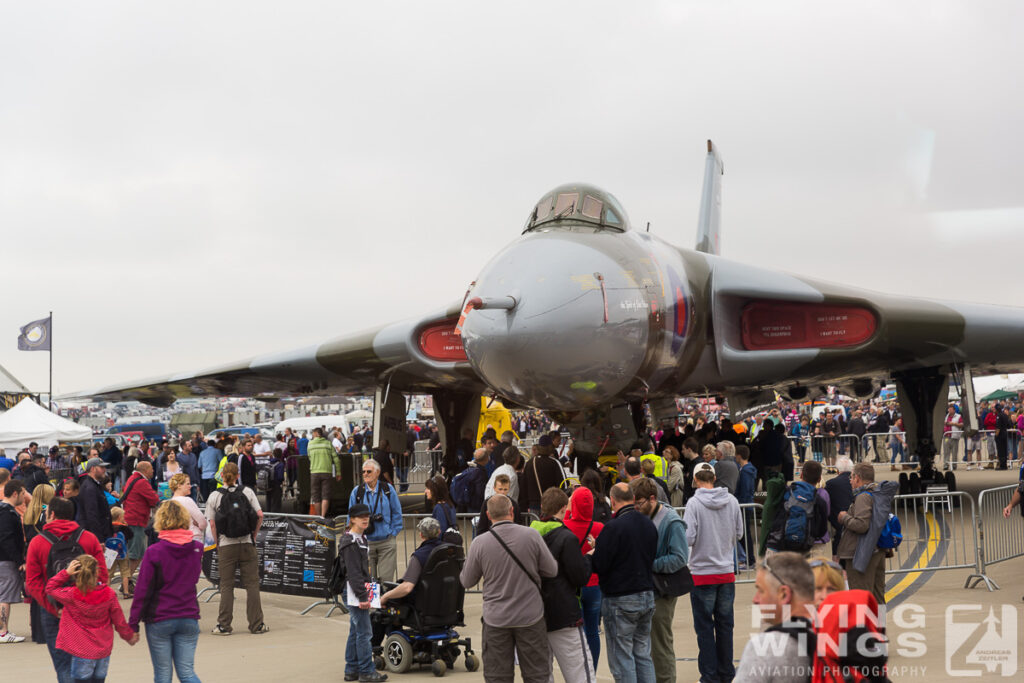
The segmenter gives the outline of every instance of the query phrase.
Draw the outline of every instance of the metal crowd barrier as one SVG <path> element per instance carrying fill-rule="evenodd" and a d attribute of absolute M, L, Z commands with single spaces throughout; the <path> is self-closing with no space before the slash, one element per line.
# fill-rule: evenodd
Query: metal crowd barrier
<path fill-rule="evenodd" d="M 997 584 L 985 575 L 985 568 L 990 565 L 1024 556 L 1024 519 L 1016 508 L 1011 511 L 1010 519 L 1003 519 L 1002 511 L 1009 503 L 1017 485 L 1009 485 L 981 491 L 978 504 L 977 544 L 979 560 L 977 574 L 972 574 L 965 583 L 965 588 L 973 588 L 981 581 L 985 581 L 990 590 Z M 994 520 L 994 524 L 986 528 L 985 519 Z"/>
<path fill-rule="evenodd" d="M 906 574 L 957 569 L 969 569 L 980 570 L 979 555 L 974 533 L 977 523 L 976 507 L 973 499 L 968 493 L 961 491 L 934 490 L 926 493 L 895 496 L 892 511 L 900 518 L 903 540 L 886 563 L 886 574 Z M 911 582 L 914 578 L 904 579 Z"/>
<path fill-rule="evenodd" d="M 396 580 L 401 579 L 408 567 L 408 561 L 414 551 L 422 542 L 416 527 L 421 519 L 433 516 L 429 514 L 403 514 L 403 531 L 397 536 Z M 474 521 L 480 513 L 456 513 L 457 528 L 463 540 L 463 549 L 467 555 L 475 534 L 475 526 Z M 526 524 L 539 519 L 534 513 L 524 512 L 520 514 L 521 523 Z M 467 593 L 477 593 L 481 592 L 480 586 L 467 590 Z"/>
<path fill-rule="evenodd" d="M 949 469 L 953 464 L 958 467 L 995 466 L 998 462 L 996 442 L 996 430 L 979 430 L 975 436 L 967 436 L 965 432 L 960 432 L 956 435 L 949 433 L 943 435 L 940 454 L 944 462 L 944 468 Z M 1007 462 L 1019 461 L 1022 456 L 1021 450 L 1024 444 L 1020 430 L 1010 428 L 1007 432 Z M 974 458 L 975 453 L 978 457 Z"/>

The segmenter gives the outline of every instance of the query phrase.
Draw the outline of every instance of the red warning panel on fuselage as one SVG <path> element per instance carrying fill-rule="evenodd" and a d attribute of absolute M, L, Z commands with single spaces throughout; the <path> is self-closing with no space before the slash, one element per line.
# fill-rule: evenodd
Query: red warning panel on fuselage
<path fill-rule="evenodd" d="M 448 320 L 426 326 L 420 331 L 419 340 L 420 350 L 429 358 L 436 361 L 451 362 L 466 361 L 467 358 L 460 334 L 456 333 L 457 320 Z"/>
<path fill-rule="evenodd" d="M 865 308 L 853 306 L 773 302 L 752 302 L 744 307 L 742 314 L 742 340 L 746 350 L 770 350 L 816 348 L 831 348 L 853 346 L 866 342 L 873 336 L 877 328 L 877 321 L 873 312 Z"/>

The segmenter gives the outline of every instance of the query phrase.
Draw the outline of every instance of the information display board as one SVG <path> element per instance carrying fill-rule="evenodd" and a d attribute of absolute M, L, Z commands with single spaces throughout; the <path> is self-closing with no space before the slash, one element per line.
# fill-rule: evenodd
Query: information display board
<path fill-rule="evenodd" d="M 320 518 L 301 516 L 288 516 L 265 514 L 256 541 L 261 591 L 277 593 L 320 597 L 324 595 L 332 562 L 336 554 L 336 534 L 334 526 Z M 213 584 L 218 584 L 220 579 L 216 551 L 212 546 L 205 549 L 202 566 L 204 576 Z M 235 585 L 241 587 L 240 574 L 236 570 Z"/>

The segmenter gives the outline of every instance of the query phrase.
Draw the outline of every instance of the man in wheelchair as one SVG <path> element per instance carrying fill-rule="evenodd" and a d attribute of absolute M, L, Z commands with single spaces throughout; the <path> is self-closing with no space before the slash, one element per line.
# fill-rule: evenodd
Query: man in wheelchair
<path fill-rule="evenodd" d="M 390 671 L 398 673 L 408 671 L 413 663 L 430 664 L 435 675 L 442 675 L 453 666 L 460 653 L 460 646 L 465 648 L 465 667 L 474 672 L 479 666 L 479 659 L 473 654 L 470 638 L 460 639 L 454 627 L 463 625 L 464 590 L 458 578 L 466 557 L 462 546 L 443 542 L 440 526 L 436 519 L 429 517 L 421 520 L 417 526 L 422 542 L 410 558 L 406 572 L 398 584 L 382 583 L 381 609 L 372 614 L 375 646 L 374 651 L 378 666 L 382 664 Z"/>

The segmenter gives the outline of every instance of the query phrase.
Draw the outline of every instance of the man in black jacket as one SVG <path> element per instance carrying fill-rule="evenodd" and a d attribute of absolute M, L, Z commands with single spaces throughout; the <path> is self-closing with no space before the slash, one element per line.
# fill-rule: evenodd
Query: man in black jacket
<path fill-rule="evenodd" d="M 41 466 L 45 460 L 45 455 L 38 454 L 39 461 L 33 460 L 32 454 L 27 451 L 22 451 L 18 456 L 19 467 L 12 474 L 13 479 L 18 479 L 24 484 L 26 491 L 30 494 L 39 484 L 49 484 L 45 469 Z"/>
<path fill-rule="evenodd" d="M 593 570 L 597 573 L 603 595 L 602 612 L 610 669 L 615 680 L 653 681 L 655 677 L 651 656 L 651 625 L 655 608 L 654 599 L 653 565 L 657 547 L 658 534 L 652 520 L 634 509 L 634 495 L 626 483 L 618 483 L 611 488 L 610 499 L 614 517 L 603 527 L 592 560 Z"/>
<path fill-rule="evenodd" d="M 539 516 L 541 509 L 541 497 L 544 491 L 552 487 L 559 487 L 565 475 L 561 465 L 554 456 L 554 445 L 549 435 L 540 436 L 536 449 L 536 453 L 526 464 L 522 483 L 520 505 Z"/>
<path fill-rule="evenodd" d="M 848 510 L 854 499 L 851 478 L 853 463 L 849 458 L 838 458 L 837 463 L 838 475 L 826 482 L 825 489 L 830 499 L 829 512 L 829 521 L 834 531 L 832 541 L 832 555 L 836 555 L 839 541 L 844 527 L 838 521 L 838 515 L 840 511 Z"/>
<path fill-rule="evenodd" d="M 22 595 L 22 581 L 20 570 L 24 570 L 25 560 L 25 543 L 21 519 L 15 508 L 28 502 L 23 482 L 16 479 L 9 479 L 4 485 L 1 493 L 3 497 L 0 501 L 0 643 L 14 643 L 23 642 L 25 638 L 8 632 L 8 621 L 10 616 L 11 604 L 20 602 Z"/>
<path fill-rule="evenodd" d="M 568 496 L 560 488 L 549 488 L 544 492 L 541 502 L 541 520 L 532 522 L 531 527 L 539 532 L 558 565 L 558 573 L 554 578 L 542 578 L 542 589 L 548 640 L 552 655 L 557 661 L 563 677 L 566 681 L 595 682 L 596 675 L 583 630 L 582 613 L 578 596 L 580 588 L 586 585 L 591 575 L 590 558 L 582 554 L 580 543 L 576 537 L 562 522 L 568 506 Z M 592 552 L 590 545 L 585 545 L 586 550 Z"/>
<path fill-rule="evenodd" d="M 101 545 L 112 535 L 112 521 L 109 506 L 105 497 L 103 485 L 99 483 L 106 472 L 106 465 L 102 459 L 95 457 L 86 462 L 85 475 L 80 478 L 80 491 L 77 500 L 76 522 L 81 526 L 94 534 Z"/>

